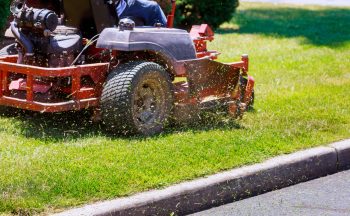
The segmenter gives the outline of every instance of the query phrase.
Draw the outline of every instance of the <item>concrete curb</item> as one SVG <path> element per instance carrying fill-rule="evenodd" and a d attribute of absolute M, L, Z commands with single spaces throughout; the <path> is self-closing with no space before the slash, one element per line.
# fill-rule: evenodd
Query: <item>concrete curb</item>
<path fill-rule="evenodd" d="M 350 168 L 350 139 L 332 144 L 328 147 L 320 147 L 274 158 L 262 163 L 232 170 L 207 177 L 183 183 L 160 190 L 155 190 L 138 194 L 132 196 L 94 204 L 70 210 L 55 215 L 57 216 L 88 215 L 169 215 L 174 212 L 177 215 L 184 215 L 204 210 L 227 203 L 242 199 L 309 180 L 335 173 L 340 170 Z"/>
<path fill-rule="evenodd" d="M 332 147 L 336 150 L 338 158 L 338 171 L 340 171 L 350 169 L 350 140 L 345 140 L 343 141 L 337 142 L 330 145 L 330 147 Z"/>

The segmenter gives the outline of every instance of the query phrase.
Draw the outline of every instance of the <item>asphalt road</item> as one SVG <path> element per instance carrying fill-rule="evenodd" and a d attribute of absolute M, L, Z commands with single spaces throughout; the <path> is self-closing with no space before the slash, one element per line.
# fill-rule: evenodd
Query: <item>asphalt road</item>
<path fill-rule="evenodd" d="M 240 0 L 243 2 L 264 2 L 280 4 L 280 3 L 293 4 L 301 4 L 306 5 L 304 4 L 313 5 L 332 6 L 342 7 L 345 6 L 349 6 L 350 8 L 350 0 Z"/>
<path fill-rule="evenodd" d="M 350 171 L 347 171 L 293 186 L 265 194 L 240 201 L 191 215 L 194 216 L 207 216 L 211 215 L 220 216 L 246 216 L 250 215 L 269 216 L 320 216 L 346 216 L 350 215 Z"/>

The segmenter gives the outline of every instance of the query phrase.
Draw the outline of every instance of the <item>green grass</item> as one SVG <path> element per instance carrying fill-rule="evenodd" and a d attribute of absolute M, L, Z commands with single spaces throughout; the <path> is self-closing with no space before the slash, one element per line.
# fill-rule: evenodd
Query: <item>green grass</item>
<path fill-rule="evenodd" d="M 203 121 L 199 126 L 174 128 L 159 136 L 150 138 L 128 137 L 115 137 L 104 134 L 98 125 L 91 124 L 87 115 L 83 113 L 72 113 L 56 115 L 25 113 L 18 116 L 0 118 L 0 212 L 7 214 L 33 214 L 52 211 L 95 201 L 115 198 L 150 189 L 164 187 L 172 184 L 236 167 L 259 162 L 274 156 L 320 145 L 350 137 L 350 9 L 312 7 L 276 6 L 265 4 L 251 4 L 243 3 L 232 23 L 224 24 L 211 48 L 222 51 L 221 61 L 235 61 L 243 53 L 250 53 L 251 61 L 251 74 L 255 76 L 257 82 L 255 111 L 248 113 L 242 121 Z"/>

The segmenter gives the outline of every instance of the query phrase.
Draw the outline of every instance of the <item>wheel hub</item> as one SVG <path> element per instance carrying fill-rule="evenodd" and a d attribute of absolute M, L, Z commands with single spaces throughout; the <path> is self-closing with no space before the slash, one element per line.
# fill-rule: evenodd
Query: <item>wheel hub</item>
<path fill-rule="evenodd" d="M 136 118 L 140 124 L 145 126 L 153 124 L 159 113 L 159 95 L 157 95 L 153 85 L 152 87 L 145 84 L 138 88 L 136 92 L 135 103 L 134 111 L 135 109 Z"/>

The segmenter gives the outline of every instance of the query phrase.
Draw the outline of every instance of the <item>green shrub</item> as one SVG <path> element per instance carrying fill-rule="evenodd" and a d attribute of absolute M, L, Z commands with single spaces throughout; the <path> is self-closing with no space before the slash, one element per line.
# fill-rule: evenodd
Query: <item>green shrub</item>
<path fill-rule="evenodd" d="M 175 22 L 178 27 L 190 28 L 192 25 L 206 23 L 215 29 L 224 22 L 229 21 L 239 4 L 239 0 L 185 0 L 177 0 L 177 9 L 176 18 Z M 170 13 L 171 5 L 170 0 L 156 0 L 161 6 L 166 14 Z"/>
<path fill-rule="evenodd" d="M 156 0 L 157 3 L 158 1 L 158 3 L 162 8 L 166 15 L 171 11 L 171 0 Z"/>
<path fill-rule="evenodd" d="M 223 23 L 230 20 L 239 4 L 239 0 L 203 0 L 197 1 L 199 0 L 178 0 L 177 5 L 176 24 L 181 27 L 190 28 L 194 24 L 200 24 L 205 23 L 210 25 L 214 29 L 219 27 Z"/>
<path fill-rule="evenodd" d="M 4 28 L 5 23 L 6 25 L 7 18 L 9 14 L 9 8 L 10 0 L 0 0 L 0 31 L 1 33 Z"/>
<path fill-rule="evenodd" d="M 215 29 L 221 24 L 226 21 L 229 21 L 239 4 L 239 0 L 200 0 L 202 1 L 194 0 L 177 0 L 177 12 L 175 21 L 177 26 L 186 28 L 190 28 L 192 25 L 206 23 Z M 9 6 L 10 0 L 0 0 L 0 29 L 3 29 L 7 19 L 9 12 Z M 171 7 L 170 0 L 156 0 L 162 7 L 166 13 L 169 13 Z"/>

